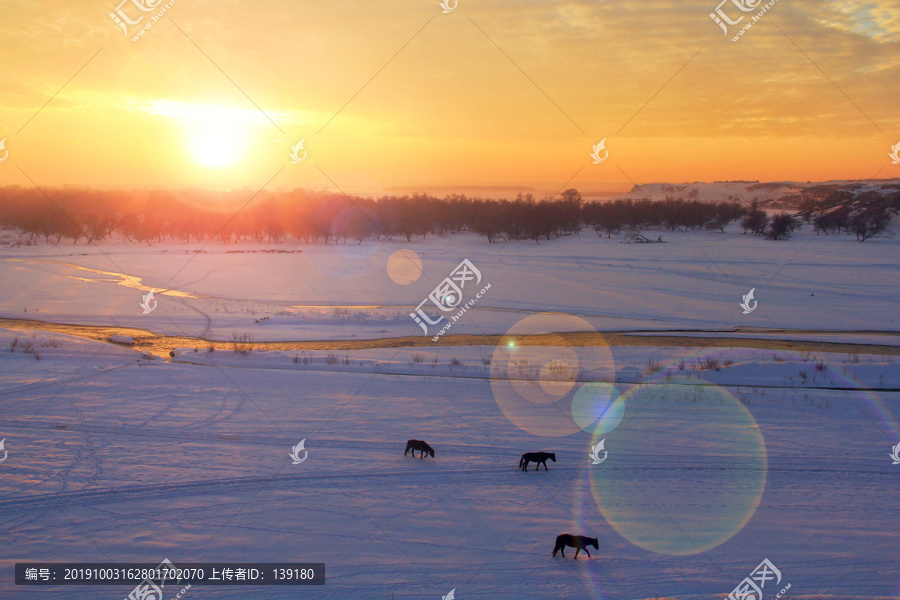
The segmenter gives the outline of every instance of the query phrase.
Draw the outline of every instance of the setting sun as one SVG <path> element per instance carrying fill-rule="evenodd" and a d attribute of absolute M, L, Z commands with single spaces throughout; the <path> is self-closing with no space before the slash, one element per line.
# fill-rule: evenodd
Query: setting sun
<path fill-rule="evenodd" d="M 201 120 L 186 125 L 187 148 L 192 159 L 198 165 L 215 168 L 230 167 L 236 165 L 244 154 L 247 136 L 244 128 L 224 121 Z"/>
<path fill-rule="evenodd" d="M 194 103 L 159 99 L 151 100 L 133 100 L 127 103 L 129 109 L 163 119 L 181 129 L 186 153 L 192 162 L 197 165 L 214 168 L 222 168 L 235 166 L 246 156 L 253 128 L 267 125 L 263 117 L 258 111 L 219 104 Z"/>

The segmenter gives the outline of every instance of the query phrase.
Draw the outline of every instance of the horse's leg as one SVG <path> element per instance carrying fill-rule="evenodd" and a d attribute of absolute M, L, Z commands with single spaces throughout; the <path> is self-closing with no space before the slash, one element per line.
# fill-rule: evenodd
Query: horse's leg
<path fill-rule="evenodd" d="M 576 550 L 575 554 L 574 559 L 577 560 L 577 557 L 579 552 L 581 548 L 576 546 Z"/>
<path fill-rule="evenodd" d="M 591 557 L 591 556 L 587 547 L 584 548 L 584 549 L 589 558 Z"/>

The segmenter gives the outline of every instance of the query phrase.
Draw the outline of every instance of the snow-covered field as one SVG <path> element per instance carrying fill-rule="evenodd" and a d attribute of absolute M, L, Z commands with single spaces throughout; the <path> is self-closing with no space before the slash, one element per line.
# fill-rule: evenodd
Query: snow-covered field
<path fill-rule="evenodd" d="M 182 246 L 42 246 L 3 249 L 0 255 L 0 317 L 141 328 L 161 333 L 229 340 L 235 331 L 258 340 L 327 340 L 420 335 L 419 346 L 372 350 L 282 352 L 177 349 L 168 361 L 122 346 L 26 328 L 0 329 L 0 436 L 9 455 L 0 465 L 0 599 L 125 598 L 129 587 L 24 588 L 11 585 L 14 563 L 25 561 L 112 562 L 325 562 L 327 585 L 301 588 L 192 587 L 184 598 L 263 599 L 429 598 L 490 599 L 581 599 L 724 598 L 766 557 L 783 573 L 780 585 L 767 584 L 766 600 L 790 584 L 783 598 L 896 598 L 900 592 L 900 467 L 887 455 L 900 441 L 900 356 L 884 353 L 832 353 L 743 348 L 576 346 L 543 334 L 565 330 L 726 330 L 733 327 L 804 330 L 803 339 L 877 344 L 895 332 L 900 260 L 895 239 L 857 243 L 845 236 L 813 237 L 802 232 L 789 242 L 769 242 L 736 234 L 662 233 L 668 244 L 622 244 L 589 234 L 543 243 L 490 244 L 471 235 L 400 244 L 416 252 L 424 267 L 419 281 L 403 286 L 394 246 L 210 245 L 200 254 Z M 465 257 L 492 287 L 449 332 L 507 334 L 499 346 L 441 346 L 423 335 L 408 313 Z M 551 557 L 555 537 L 566 532 L 600 539 L 592 559 Z M 517 470 L 523 451 L 556 452 L 547 472 Z M 424 439 L 435 448 L 436 458 L 412 459 L 402 453 L 410 438 Z M 737 304 L 754 287 L 759 308 L 745 316 Z M 310 458 L 294 466 L 288 453 L 303 438 Z M 156 288 L 157 309 L 144 315 L 139 303 L 150 288 Z M 606 460 L 594 466 L 587 454 L 603 440 Z"/>
<path fill-rule="evenodd" d="M 660 232 L 666 244 L 623 244 L 620 238 L 602 239 L 587 229 L 581 235 L 537 244 L 523 241 L 490 245 L 481 237 L 466 234 L 422 240 L 333 245 L 318 244 L 226 245 L 216 242 L 202 248 L 171 245 L 43 246 L 0 249 L 0 279 L 11 284 L 0 291 L 0 316 L 97 325 L 129 325 L 171 335 L 202 335 L 210 339 L 229 340 L 235 330 L 260 340 L 368 339 L 422 334 L 408 314 L 466 257 L 477 267 L 491 288 L 453 329 L 453 334 L 501 334 L 534 311 L 557 311 L 582 317 L 599 331 L 682 329 L 711 330 L 746 327 L 845 331 L 900 331 L 900 239 L 880 239 L 858 244 L 851 235 L 815 236 L 808 225 L 791 240 L 773 242 L 731 231 L 726 234 L 700 231 Z M 392 257 L 401 249 L 415 252 L 423 272 L 412 284 L 406 277 L 410 259 Z M 742 297 L 753 287 L 760 306 L 749 315 L 736 310 Z M 158 309 L 145 316 L 139 305 L 144 293 L 155 287 Z"/>

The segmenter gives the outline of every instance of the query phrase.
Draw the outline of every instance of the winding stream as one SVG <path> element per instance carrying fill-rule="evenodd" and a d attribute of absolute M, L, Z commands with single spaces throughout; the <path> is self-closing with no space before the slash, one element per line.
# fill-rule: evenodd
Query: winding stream
<path fill-rule="evenodd" d="M 655 333 L 632 331 L 628 332 L 582 332 L 532 335 L 515 339 L 518 345 L 533 346 L 558 345 L 560 337 L 573 346 L 687 347 L 733 347 L 762 349 L 775 351 L 826 352 L 900 356 L 900 346 L 865 343 L 829 342 L 741 337 L 703 337 L 701 332 L 691 335 L 680 335 L 687 332 Z M 167 359 L 170 351 L 176 348 L 208 348 L 212 343 L 218 349 L 229 350 L 232 340 L 210 340 L 199 337 L 163 335 L 139 328 L 108 326 L 76 325 L 24 319 L 0 319 L 0 327 L 11 329 L 44 331 L 104 342 L 114 335 L 128 336 L 134 340 L 133 348 Z M 295 351 L 364 350 L 369 349 L 411 347 L 435 347 L 428 336 L 405 336 L 390 338 L 355 340 L 321 341 L 311 340 L 253 342 L 256 350 Z M 511 340 L 507 335 L 448 335 L 441 338 L 440 346 L 494 346 Z M 812 334 L 824 332 L 734 329 L 731 333 L 740 334 Z M 883 334 L 894 337 L 898 334 Z"/>

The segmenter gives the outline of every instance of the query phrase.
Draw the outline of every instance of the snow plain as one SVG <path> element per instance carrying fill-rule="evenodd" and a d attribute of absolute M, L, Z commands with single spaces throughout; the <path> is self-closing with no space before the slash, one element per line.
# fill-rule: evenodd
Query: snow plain
<path fill-rule="evenodd" d="M 0 434 L 9 458 L 0 464 L 0 598 L 125 598 L 126 587 L 25 588 L 11 585 L 15 561 L 145 562 L 302 561 L 327 563 L 327 584 L 318 588 L 194 587 L 184 597 L 238 599 L 440 598 L 455 588 L 456 599 L 574 599 L 723 598 L 766 557 L 781 570 L 787 598 L 895 599 L 900 591 L 900 468 L 887 456 L 900 439 L 900 357 L 892 354 L 789 352 L 755 348 L 551 346 L 440 346 L 424 336 L 419 347 L 348 351 L 276 352 L 177 349 L 168 361 L 129 348 L 60 334 L 16 328 L 0 330 L 0 362 Z M 403 243 L 423 260 L 424 276 L 411 285 L 399 285 L 387 274 L 393 244 L 343 248 L 297 245 L 184 247 L 115 245 L 6 248 L 0 256 L 0 317 L 135 328 L 228 340 L 234 330 L 261 340 L 342 340 L 422 335 L 407 314 L 464 258 L 470 258 L 493 288 L 451 333 L 514 333 L 520 338 L 560 323 L 588 323 L 598 331 L 652 330 L 724 331 L 734 326 L 807 331 L 805 338 L 866 342 L 897 331 L 898 242 L 811 236 L 802 232 L 790 242 L 768 242 L 735 233 L 663 233 L 667 244 L 622 244 L 586 233 L 568 239 L 494 246 L 469 235 Z M 550 557 L 556 535 L 566 532 L 600 538 L 592 559 Z M 547 472 L 518 471 L 519 455 L 540 449 L 557 453 Z M 437 450 L 435 459 L 413 459 L 402 454 L 409 438 L 425 439 Z M 138 304 L 150 288 L 175 290 L 179 295 L 157 294 L 158 308 L 145 316 Z M 755 286 L 758 310 L 744 316 L 736 303 Z M 294 466 L 287 454 L 303 438 L 310 460 Z M 603 439 L 608 459 L 593 466 L 587 452 Z M 579 317 L 542 316 L 547 310 Z"/>
<path fill-rule="evenodd" d="M 577 236 L 550 241 L 489 244 L 481 237 L 467 234 L 382 243 L 225 245 L 215 242 L 201 248 L 172 245 L 38 246 L 0 249 L 0 280 L 10 283 L 0 297 L 0 316 L 96 325 L 129 325 L 171 335 L 202 335 L 210 339 L 229 340 L 236 329 L 259 340 L 373 339 L 422 333 L 408 315 L 465 257 L 472 261 L 492 288 L 452 332 L 468 334 L 499 334 L 535 311 L 556 311 L 585 318 L 597 331 L 648 330 L 721 330 L 735 327 L 782 328 L 852 332 L 900 332 L 897 308 L 900 295 L 900 239 L 881 239 L 858 244 L 852 236 L 815 235 L 807 225 L 792 240 L 772 242 L 741 234 L 737 227 L 727 232 L 659 232 L 667 244 L 623 244 L 620 238 L 602 239 L 587 229 Z M 422 276 L 405 286 L 391 279 L 388 265 L 406 263 L 390 257 L 400 249 L 413 251 L 422 262 Z M 752 287 L 760 305 L 748 316 L 734 309 Z M 155 288 L 158 308 L 147 316 L 138 308 L 143 294 Z"/>

